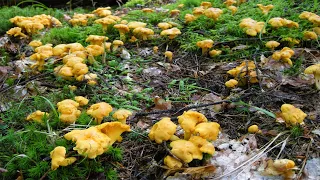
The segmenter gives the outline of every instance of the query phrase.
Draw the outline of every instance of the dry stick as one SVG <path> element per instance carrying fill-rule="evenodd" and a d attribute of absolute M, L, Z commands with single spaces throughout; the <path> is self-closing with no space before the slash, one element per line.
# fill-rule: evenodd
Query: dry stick
<path fill-rule="evenodd" d="M 47 73 L 40 74 L 27 79 L 27 80 L 20 82 L 19 82 L 16 84 L 11 86 L 5 87 L 7 88 L 0 89 L 0 94 L 5 93 L 3 92 L 7 91 L 20 84 L 20 85 L 22 84 L 26 84 L 26 83 L 39 78 L 46 75 L 50 74 L 50 72 L 45 72 Z"/>
<path fill-rule="evenodd" d="M 302 173 L 305 168 L 306 162 L 307 161 L 310 150 L 311 145 L 312 145 L 313 140 L 314 139 L 310 138 L 311 139 L 308 145 L 307 150 L 304 161 L 303 162 L 302 166 L 296 178 L 294 179 L 298 180 L 301 179 Z"/>
<path fill-rule="evenodd" d="M 256 51 L 254 55 L 253 53 L 253 58 L 255 65 L 256 69 L 256 73 L 259 85 L 259 86 L 261 90 L 261 92 L 265 92 L 265 91 L 262 87 L 261 82 L 262 78 L 261 80 L 260 75 L 257 63 L 256 59 L 257 51 Z"/>

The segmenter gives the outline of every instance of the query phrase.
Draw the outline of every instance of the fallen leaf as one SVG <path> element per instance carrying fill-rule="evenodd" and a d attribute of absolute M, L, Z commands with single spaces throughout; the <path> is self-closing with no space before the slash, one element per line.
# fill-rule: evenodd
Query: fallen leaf
<path fill-rule="evenodd" d="M 172 108 L 172 106 L 171 101 L 167 101 L 163 99 L 158 96 L 155 96 L 155 98 L 153 100 L 155 104 L 155 108 L 153 109 L 164 110 L 168 110 Z"/>
<path fill-rule="evenodd" d="M 316 129 L 310 132 L 312 132 L 312 133 L 317 135 L 320 136 L 320 129 Z"/>
<path fill-rule="evenodd" d="M 214 173 L 216 169 L 216 167 L 212 165 L 207 165 L 209 166 L 193 167 L 185 168 L 169 169 L 166 171 L 165 176 L 179 172 L 184 173 L 182 174 L 187 174 L 191 175 L 193 179 L 198 179 L 202 178 L 207 177 Z M 167 167 L 163 167 L 166 168 L 167 170 Z"/>
<path fill-rule="evenodd" d="M 158 76 L 162 74 L 162 71 L 156 67 L 151 67 L 143 70 L 143 74 L 147 76 Z"/>

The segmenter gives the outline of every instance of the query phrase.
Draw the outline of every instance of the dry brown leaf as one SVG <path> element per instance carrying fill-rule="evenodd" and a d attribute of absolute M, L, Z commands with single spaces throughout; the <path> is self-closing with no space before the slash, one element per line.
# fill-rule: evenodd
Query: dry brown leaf
<path fill-rule="evenodd" d="M 155 96 L 154 100 L 153 100 L 155 104 L 155 109 L 162 110 L 168 110 L 172 108 L 172 106 L 171 101 L 167 101 L 163 99 L 158 96 Z"/>
<path fill-rule="evenodd" d="M 214 173 L 216 169 L 216 167 L 212 165 L 207 165 L 209 166 L 193 167 L 185 168 L 169 169 L 166 171 L 165 176 L 168 176 L 175 173 L 180 172 L 184 174 L 190 174 L 194 179 L 198 179 L 206 177 Z M 168 168 L 166 167 L 162 167 L 166 169 Z"/>

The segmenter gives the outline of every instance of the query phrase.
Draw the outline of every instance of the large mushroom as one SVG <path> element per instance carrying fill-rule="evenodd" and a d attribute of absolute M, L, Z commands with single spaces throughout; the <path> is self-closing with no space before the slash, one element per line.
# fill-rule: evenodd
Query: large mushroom
<path fill-rule="evenodd" d="M 129 28 L 128 25 L 124 24 L 118 24 L 114 25 L 114 28 L 118 29 L 120 36 L 120 40 L 125 41 L 126 39 L 126 38 L 125 34 L 129 32 Z"/>
<path fill-rule="evenodd" d="M 202 114 L 198 112 L 189 110 L 190 111 L 185 111 L 182 115 L 178 116 L 178 121 L 181 127 L 183 128 L 184 132 L 184 139 L 186 139 L 186 140 L 190 138 L 192 133 L 195 131 L 196 127 L 196 125 L 203 122 L 207 122 L 207 118 Z"/>
<path fill-rule="evenodd" d="M 178 137 L 173 134 L 176 132 L 177 125 L 173 123 L 169 117 L 165 117 L 160 120 L 160 121 L 153 125 L 153 126 L 150 131 L 149 135 L 148 135 L 150 139 L 156 141 L 156 143 L 160 144 L 164 141 L 172 140 L 172 141 L 180 139 Z"/>

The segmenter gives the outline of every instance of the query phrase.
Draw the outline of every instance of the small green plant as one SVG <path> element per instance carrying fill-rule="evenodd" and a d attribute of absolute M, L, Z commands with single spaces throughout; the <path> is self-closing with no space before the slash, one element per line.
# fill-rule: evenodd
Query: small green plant
<path fill-rule="evenodd" d="M 303 135 L 303 128 L 301 126 L 297 125 L 294 126 L 290 129 L 292 130 L 290 130 L 293 137 L 298 137 Z"/>

